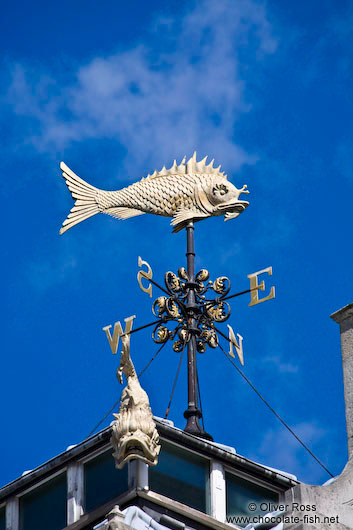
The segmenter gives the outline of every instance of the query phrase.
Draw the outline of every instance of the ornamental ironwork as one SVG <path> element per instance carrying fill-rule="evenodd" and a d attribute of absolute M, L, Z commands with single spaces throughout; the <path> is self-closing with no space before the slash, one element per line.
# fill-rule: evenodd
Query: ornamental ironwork
<path fill-rule="evenodd" d="M 229 303 L 224 299 L 231 289 L 231 282 L 226 276 L 218 277 L 213 281 L 209 279 L 209 273 L 206 269 L 202 269 L 195 274 L 195 278 L 190 278 L 185 268 L 181 266 L 176 274 L 170 271 L 166 272 L 164 280 L 165 286 L 170 296 L 161 295 L 152 303 L 152 313 L 162 321 L 153 329 L 152 338 L 156 343 L 161 344 L 169 340 L 173 341 L 173 350 L 180 353 L 194 334 L 196 342 L 196 348 L 199 353 L 204 353 L 207 346 L 211 348 L 218 348 L 218 337 L 214 327 L 214 323 L 223 323 L 230 317 L 231 311 Z M 190 294 L 194 300 L 189 302 Z M 216 297 L 210 297 L 211 291 Z"/>

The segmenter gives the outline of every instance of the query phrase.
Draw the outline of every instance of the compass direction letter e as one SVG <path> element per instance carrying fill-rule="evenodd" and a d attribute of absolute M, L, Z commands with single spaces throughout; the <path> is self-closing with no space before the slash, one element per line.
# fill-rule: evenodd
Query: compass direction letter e
<path fill-rule="evenodd" d="M 251 291 L 251 300 L 248 306 L 252 306 L 271 299 L 275 298 L 275 287 L 273 286 L 271 287 L 270 292 L 267 296 L 263 298 L 259 298 L 258 290 L 265 291 L 265 284 L 264 279 L 259 285 L 258 280 L 258 275 L 266 273 L 271 276 L 272 274 L 272 266 L 271 266 L 247 276 L 250 280 L 250 289 L 255 289 Z"/>
<path fill-rule="evenodd" d="M 150 282 L 148 287 L 144 287 L 142 284 L 142 278 L 149 280 L 153 279 L 152 278 L 152 270 L 150 266 L 146 261 L 142 260 L 140 256 L 138 258 L 138 266 L 141 267 L 144 265 L 147 267 L 147 271 L 141 270 L 138 271 L 137 278 L 141 290 L 149 294 L 149 295 L 152 299 L 152 285 Z"/>
<path fill-rule="evenodd" d="M 133 321 L 136 317 L 135 315 L 123 319 L 126 324 L 124 332 L 123 330 L 120 321 L 115 322 L 113 332 L 113 336 L 111 336 L 110 329 L 112 326 L 110 325 L 103 328 L 106 334 L 113 354 L 116 354 L 117 352 L 119 342 L 119 338 L 123 335 L 131 332 Z"/>

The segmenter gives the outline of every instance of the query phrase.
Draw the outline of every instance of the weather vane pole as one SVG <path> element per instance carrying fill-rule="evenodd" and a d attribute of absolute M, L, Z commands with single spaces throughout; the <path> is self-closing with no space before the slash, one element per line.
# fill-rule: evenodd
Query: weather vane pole
<path fill-rule="evenodd" d="M 196 302 L 195 295 L 195 260 L 194 237 L 194 223 L 190 221 L 186 224 L 187 240 L 187 250 L 186 255 L 187 259 L 188 291 L 186 308 L 188 317 L 188 323 L 191 334 L 190 338 L 187 344 L 188 390 L 188 407 L 183 416 L 188 420 L 184 430 L 192 434 L 213 440 L 211 436 L 204 432 L 199 423 L 202 413 L 198 405 L 198 383 L 197 370 L 196 347 L 196 335 L 199 331 L 196 325 L 196 318 L 201 310 Z"/>
<path fill-rule="evenodd" d="M 173 233 L 185 228 L 187 236 L 187 268 L 181 267 L 176 274 L 170 271 L 165 273 L 164 288 L 152 279 L 152 270 L 149 264 L 139 257 L 138 262 L 140 267 L 147 266 L 147 271 L 141 269 L 137 275 L 140 288 L 152 298 L 152 283 L 165 293 L 152 303 L 152 312 L 158 320 L 132 330 L 133 317 L 125 318 L 126 326 L 124 331 L 119 320 L 115 324 L 112 336 L 109 326 L 104 327 L 113 354 L 117 353 L 119 338 L 154 325 L 152 338 L 162 348 L 170 339 L 173 343 L 173 350 L 180 355 L 178 375 L 185 347 L 187 347 L 188 407 L 183 414 L 187 420 L 185 431 L 197 436 L 212 440 L 211 436 L 201 427 L 199 421 L 203 417 L 198 401 L 199 389 L 197 371 L 197 353 L 205 353 L 206 347 L 215 348 L 219 346 L 218 334 L 229 341 L 230 349 L 228 355 L 234 357 L 233 347 L 243 365 L 242 335 L 237 334 L 238 339 L 230 325 L 228 337 L 214 325 L 226 321 L 231 313 L 228 299 L 251 292 L 251 306 L 275 297 L 274 286 L 266 297 L 259 298 L 258 290 L 265 290 L 264 280 L 258 284 L 258 275 L 266 273 L 272 275 L 271 267 L 249 275 L 250 289 L 229 295 L 231 284 L 229 278 L 222 276 L 209 281 L 209 272 L 205 269 L 195 272 L 194 223 L 208 217 L 224 215 L 225 221 L 235 218 L 246 209 L 249 203 L 239 199 L 240 194 L 249 193 L 245 184 L 240 190 L 227 180 L 227 176 L 218 168 L 213 168 L 213 162 L 206 164 L 206 157 L 198 163 L 195 154 L 187 162 L 185 157 L 179 165 L 175 161 L 170 169 L 163 168 L 123 189 L 115 191 L 106 191 L 98 189 L 84 181 L 62 162 L 63 177 L 76 202 L 60 230 L 61 234 L 82 221 L 98 213 L 106 213 L 121 220 L 148 213 L 172 218 Z M 147 288 L 142 285 L 142 278 L 150 282 Z M 210 290 L 214 293 L 208 298 Z"/>

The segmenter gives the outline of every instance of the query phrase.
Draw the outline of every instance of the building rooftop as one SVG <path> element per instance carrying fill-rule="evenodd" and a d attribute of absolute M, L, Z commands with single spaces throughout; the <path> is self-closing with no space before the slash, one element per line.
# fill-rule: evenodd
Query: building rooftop
<path fill-rule="evenodd" d="M 108 427 L 76 445 L 69 446 L 67 450 L 33 470 L 24 472 L 22 476 L 0 489 L 0 529 L 5 528 L 5 511 L 8 518 L 13 517 L 12 530 L 35 530 L 88 529 L 104 523 L 107 513 L 117 505 L 123 510 L 132 506 L 137 507 L 158 523 L 176 529 L 177 521 L 183 527 L 198 529 L 213 528 L 228 528 L 226 521 L 237 510 L 246 515 L 249 503 L 261 500 L 269 506 L 268 512 L 283 499 L 284 492 L 299 483 L 293 475 L 262 465 L 236 453 L 234 448 L 199 438 L 174 427 L 173 423 L 154 417 L 162 446 L 157 467 L 149 467 L 141 461 L 132 461 L 121 470 L 115 470 L 110 439 L 112 427 Z M 38 523 L 38 513 L 43 521 Z M 52 520 L 48 527 L 48 516 Z"/>

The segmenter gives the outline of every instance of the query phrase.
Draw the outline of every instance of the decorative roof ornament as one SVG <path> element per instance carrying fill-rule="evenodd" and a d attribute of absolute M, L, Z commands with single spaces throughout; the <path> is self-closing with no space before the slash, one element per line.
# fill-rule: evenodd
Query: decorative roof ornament
<path fill-rule="evenodd" d="M 114 449 L 113 455 L 115 460 L 116 468 L 121 469 L 129 460 L 136 459 L 141 460 L 152 466 L 157 464 L 160 448 L 159 437 L 152 414 L 147 393 L 142 388 L 140 384 L 132 361 L 130 355 L 130 335 L 122 335 L 122 349 L 120 363 L 119 367 L 117 371 L 117 376 L 121 384 L 123 383 L 122 374 L 126 377 L 127 385 L 122 391 L 119 414 L 114 414 L 115 420 L 112 426 L 112 435 L 111 439 Z"/>
<path fill-rule="evenodd" d="M 80 222 L 98 213 L 104 213 L 119 219 L 126 219 L 147 213 L 174 218 L 171 222 L 175 233 L 185 227 L 188 221 L 199 221 L 208 217 L 224 215 L 225 221 L 235 218 L 246 209 L 249 203 L 238 198 L 241 193 L 249 193 L 245 184 L 240 190 L 227 180 L 227 176 L 220 170 L 221 166 L 213 168 L 213 159 L 210 164 L 206 164 L 207 157 L 197 163 L 196 152 L 186 163 L 184 158 L 179 166 L 175 161 L 171 168 L 167 170 L 164 165 L 161 171 L 152 174 L 120 190 L 114 191 L 106 191 L 98 189 L 84 181 L 62 162 L 60 166 L 63 172 L 63 176 L 75 202 L 67 218 L 63 223 L 60 235 Z"/>

